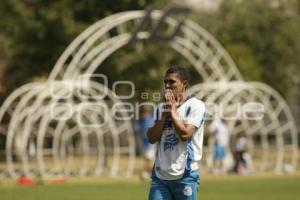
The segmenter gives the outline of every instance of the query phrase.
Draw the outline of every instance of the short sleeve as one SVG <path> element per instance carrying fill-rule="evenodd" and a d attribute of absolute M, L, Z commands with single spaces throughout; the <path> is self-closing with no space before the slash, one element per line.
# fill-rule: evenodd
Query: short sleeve
<path fill-rule="evenodd" d="M 185 120 L 185 124 L 191 124 L 198 128 L 203 125 L 205 117 L 205 106 L 203 102 L 198 100 L 197 100 L 187 107 L 186 112 Z"/>

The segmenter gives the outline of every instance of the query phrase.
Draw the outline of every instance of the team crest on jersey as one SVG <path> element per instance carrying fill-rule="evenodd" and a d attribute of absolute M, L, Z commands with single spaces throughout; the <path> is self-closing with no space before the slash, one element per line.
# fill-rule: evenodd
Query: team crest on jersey
<path fill-rule="evenodd" d="M 169 149 L 173 150 L 173 149 L 179 142 L 179 140 L 177 136 L 175 136 L 177 135 L 173 133 L 171 134 L 166 135 L 164 143 L 164 151 L 165 151 Z"/>

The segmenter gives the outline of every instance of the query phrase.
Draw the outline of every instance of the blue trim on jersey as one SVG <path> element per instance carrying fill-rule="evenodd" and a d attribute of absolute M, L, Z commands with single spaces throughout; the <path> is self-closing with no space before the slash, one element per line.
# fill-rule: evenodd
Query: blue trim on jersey
<path fill-rule="evenodd" d="M 194 159 L 194 153 L 195 155 L 194 150 L 192 144 L 192 139 L 191 137 L 188 141 L 188 146 L 187 144 L 188 152 L 187 161 L 184 174 L 187 175 L 189 175 L 191 171 L 191 166 L 192 162 Z"/>
<path fill-rule="evenodd" d="M 183 103 L 179 105 L 177 109 L 180 107 L 186 102 L 193 97 L 189 96 L 188 96 L 186 100 L 183 102 L 181 102 Z"/>
<path fill-rule="evenodd" d="M 191 106 L 189 106 L 186 111 L 185 117 L 189 117 L 187 116 L 189 115 L 191 110 Z"/>
<path fill-rule="evenodd" d="M 206 113 L 204 111 L 203 117 L 200 123 L 200 127 L 199 125 L 200 128 L 204 123 L 204 121 L 206 117 Z"/>

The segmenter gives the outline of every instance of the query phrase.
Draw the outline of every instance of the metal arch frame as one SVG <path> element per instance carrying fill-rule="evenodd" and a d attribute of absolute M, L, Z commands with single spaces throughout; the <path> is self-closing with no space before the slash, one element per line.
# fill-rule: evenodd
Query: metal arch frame
<path fill-rule="evenodd" d="M 33 83 L 29 83 L 20 87 L 8 96 L 2 105 L 1 104 L 0 111 L 0 125 L 4 124 L 3 123 L 3 121 L 2 121 L 6 113 L 10 115 L 12 114 L 10 110 L 15 108 L 14 102 L 17 103 L 19 98 L 25 93 L 28 91 L 38 83 L 34 82 Z M 1 129 L 2 130 L 6 129 L 2 126 Z M 2 134 L 5 134 L 3 131 Z"/>
<path fill-rule="evenodd" d="M 230 88 L 227 88 L 227 82 L 221 81 L 222 82 L 218 82 L 214 83 L 215 85 L 211 87 L 206 85 L 212 85 L 209 83 L 199 84 L 192 87 L 189 90 L 190 95 L 192 95 L 202 99 L 206 96 L 210 96 L 209 100 L 205 101 L 205 102 L 207 106 L 211 103 L 215 104 L 213 105 L 220 104 L 224 105 L 224 107 L 229 105 L 222 103 L 225 99 L 232 99 L 235 95 L 237 95 L 232 93 L 237 93 L 239 91 L 231 91 L 230 93 Z M 208 142 L 209 151 L 208 152 L 207 156 L 207 160 L 211 162 L 207 162 L 207 167 L 211 169 L 210 163 L 211 165 L 214 161 L 214 153 L 213 155 L 214 147 L 214 142 L 211 137 Z M 231 120 L 227 125 L 230 131 L 232 129 L 230 125 Z M 250 139 L 250 150 L 251 152 L 252 142 Z M 242 121 L 243 127 L 244 125 L 244 121 Z M 236 103 L 241 103 L 238 101 L 236 101 Z M 206 109 L 209 110 L 209 107 Z M 215 113 L 211 113 L 209 114 L 213 114 Z M 211 96 L 209 95 L 214 94 Z"/>
<path fill-rule="evenodd" d="M 86 167 L 88 164 L 89 156 L 88 158 L 88 153 L 86 153 L 84 155 L 84 159 L 82 163 L 82 168 L 81 166 L 80 174 L 82 175 L 86 174 Z M 40 163 L 41 168 L 40 171 L 44 172 L 43 167 L 44 166 L 41 159 L 42 158 L 38 159 Z M 49 116 L 42 118 L 48 120 L 46 123 L 50 124 L 49 123 L 51 117 L 48 115 Z M 56 139 L 56 141 L 54 137 L 54 139 L 54 145 L 58 145 L 59 139 Z M 88 152 L 88 145 L 85 145 L 84 147 L 87 152 Z M 43 137 L 40 137 L 39 143 L 43 142 Z M 63 135 L 58 135 L 58 137 L 61 137 L 66 138 Z M 61 134 L 62 131 L 57 131 Z M 64 135 L 70 135 L 66 133 L 65 133 Z M 45 131 L 42 131 L 40 132 L 45 133 Z M 94 122 L 96 122 L 95 118 L 94 120 L 93 118 Z M 57 148 L 53 148 L 54 151 Z M 55 155 L 57 155 L 58 154 L 52 153 Z M 59 123 L 61 124 L 62 122 L 60 121 Z M 38 130 L 42 130 L 42 128 L 41 128 Z M 64 169 L 66 170 L 64 171 L 70 171 L 68 170 Z M 80 132 L 82 131 L 76 130 Z M 86 135 L 89 133 L 84 134 Z M 61 162 L 56 163 L 58 164 Z M 43 119 L 42 122 L 44 122 Z M 77 121 L 75 120 L 74 120 L 72 121 Z M 43 127 L 48 127 L 46 126 L 45 126 Z M 82 130 L 83 131 L 85 132 L 86 131 Z M 97 134 L 102 134 L 100 133 L 99 133 Z M 42 146 L 40 145 L 39 145 L 37 146 Z M 49 107 L 48 110 L 50 109 Z M 63 126 L 62 129 L 64 128 Z M 35 107 L 37 107 L 36 105 Z M 62 125 L 64 125 L 63 123 Z M 83 139 L 85 139 L 84 137 Z M 59 166 L 58 168 L 60 168 Z M 43 174 L 42 172 L 41 174 Z M 59 128 L 59 125 L 58 126 Z"/>
<path fill-rule="evenodd" d="M 11 138 L 13 137 L 14 133 L 10 127 L 9 129 L 7 143 L 7 153 L 8 165 L 12 165 L 11 156 L 11 150 L 10 152 L 11 147 L 11 143 L 13 142 Z M 26 107 L 23 105 L 21 107 L 19 103 L 17 106 L 18 109 L 18 105 L 20 110 L 23 106 L 24 109 L 22 113 L 23 113 L 23 117 L 24 117 L 31 113 L 26 113 L 26 110 L 35 109 L 39 108 L 38 107 L 36 108 L 28 107 L 24 108 Z M 13 117 L 11 118 L 15 118 L 17 119 L 21 117 L 17 114 L 20 112 L 17 108 L 13 113 Z M 36 94 L 32 94 L 25 93 L 25 96 L 29 96 L 30 99 L 32 96 L 34 99 Z M 15 175 L 13 171 L 11 169 L 13 168 L 8 166 L 10 173 Z M 10 126 L 14 126 L 14 123 L 10 123 Z M 45 91 L 44 88 L 42 88 L 40 89 L 44 92 Z M 34 91 L 32 87 L 32 90 L 27 91 L 30 93 L 30 91 Z M 38 93 L 41 91 L 36 91 L 34 92 Z M 23 100 L 28 98 L 28 97 L 26 98 L 23 97 Z M 39 86 L 40 86 L 40 84 L 36 84 Z M 42 94 L 39 95 L 42 96 Z M 25 113 L 24 111 L 25 109 Z"/>
<path fill-rule="evenodd" d="M 247 94 L 243 95 L 240 93 L 245 92 L 247 91 L 241 87 L 242 88 L 237 88 L 237 90 L 233 92 L 230 93 L 234 93 L 230 95 L 231 99 L 227 97 L 227 98 L 223 100 L 222 104 L 227 105 L 229 105 L 229 101 L 233 100 L 232 104 L 237 104 L 241 102 L 251 102 L 255 96 L 260 98 L 262 97 L 261 95 L 253 94 Z M 253 152 L 254 144 L 252 136 L 253 136 L 252 133 L 254 133 L 255 128 L 249 129 L 250 125 L 248 121 L 247 120 L 243 120 L 241 121 L 242 129 L 236 129 L 236 127 L 234 127 L 235 122 L 233 121 L 229 121 L 229 127 L 231 131 L 232 129 L 233 134 L 237 134 L 239 132 L 243 131 L 248 133 L 247 136 L 249 140 L 250 144 L 249 153 L 252 154 Z M 262 152 L 262 154 L 260 168 L 262 171 L 266 170 L 267 166 L 268 156 L 268 148 L 265 148 L 267 150 Z M 262 138 L 266 140 L 261 142 L 263 143 L 261 144 L 268 144 L 267 138 Z M 264 130 L 260 130 L 262 134 L 266 135 L 268 133 Z M 262 121 L 258 121 L 259 124 L 263 124 Z M 270 111 L 268 111 L 269 115 Z M 268 147 L 268 145 L 264 146 Z M 244 98 L 246 97 L 247 99 Z"/>
<path fill-rule="evenodd" d="M 40 104 L 43 100 L 37 103 L 33 104 L 33 106 L 27 107 L 25 106 L 27 101 L 32 97 L 42 98 L 43 94 L 46 90 L 46 94 L 44 99 L 48 98 L 50 94 L 49 88 L 46 83 L 43 88 L 40 83 L 35 83 L 35 85 L 39 87 L 41 91 L 35 91 L 32 83 L 29 87 L 23 87 L 19 90 L 15 91 L 13 96 L 18 97 L 14 94 L 23 94 L 22 101 L 18 104 L 17 104 L 16 108 L 13 113 L 12 120 L 11 122 L 16 122 L 20 119 L 20 115 L 17 114 L 21 112 L 23 116 L 22 117 L 28 116 L 27 121 L 30 117 L 29 123 L 32 119 L 28 114 L 34 112 L 39 107 L 42 113 L 45 109 L 44 107 L 40 108 Z M 129 143 L 131 146 L 128 152 L 130 158 L 130 162 L 128 168 L 127 175 L 131 175 L 133 168 L 134 157 L 133 154 L 135 154 L 134 150 L 134 142 L 129 139 Z M 8 147 L 7 151 L 8 155 L 8 168 L 12 176 L 16 176 L 13 169 L 10 155 L 12 152 L 10 151 L 11 145 L 7 145 Z M 117 166 L 118 159 L 115 159 L 114 164 L 115 164 L 111 171 L 111 175 L 116 175 L 118 168 L 118 164 Z M 8 138 L 13 138 L 14 132 L 12 127 L 17 125 L 10 123 L 9 133 L 8 134 Z M 131 125 L 127 122 L 125 122 L 122 128 L 132 132 Z M 98 90 L 104 87 L 101 84 L 93 83 L 94 90 Z M 108 94 L 113 101 L 118 102 L 110 90 Z M 6 101 L 5 105 L 10 105 L 14 98 L 7 98 L 10 102 Z M 29 136 L 30 128 L 27 127 L 25 130 L 27 130 L 27 137 Z M 117 129 L 121 133 L 125 131 L 123 130 L 111 127 L 110 129 Z M 12 139 L 7 139 L 8 143 L 12 143 Z M 2 108 L 2 113 L 5 113 L 5 109 Z M 30 91 L 34 91 L 32 96 Z M 99 174 L 99 169 L 97 169 L 97 174 Z M 22 112 L 19 110 L 24 109 Z M 118 150 L 118 147 L 114 148 Z M 26 89 L 28 89 L 27 94 Z M 0 122 L 2 119 L 0 117 Z M 117 133 L 113 135 L 118 135 Z M 24 168 L 28 168 L 28 166 Z M 39 92 L 44 91 L 41 93 Z M 29 96 L 26 98 L 24 97 Z M 24 143 L 23 146 L 24 149 Z M 48 97 L 47 95 L 48 92 Z"/>
<path fill-rule="evenodd" d="M 95 53 L 105 58 L 103 60 L 116 50 L 127 44 L 130 39 L 130 32 L 125 32 L 124 23 L 129 23 L 132 21 L 137 24 L 139 20 L 144 17 L 144 11 L 128 11 L 110 16 L 97 22 L 78 36 L 68 47 L 59 59 L 49 77 L 49 80 L 59 79 L 59 74 L 64 74 L 63 79 L 74 79 L 74 75 L 80 75 L 83 67 L 85 67 L 81 61 L 85 61 L 87 59 L 93 59 L 91 55 L 86 53 L 91 53 L 96 52 L 91 49 L 96 42 L 105 39 L 104 43 L 109 43 L 108 45 L 98 45 L 98 52 Z M 242 80 L 242 77 L 230 56 L 225 50 L 214 38 L 214 37 L 197 24 L 187 19 L 181 30 L 183 37 L 178 36 L 171 42 L 171 46 L 180 53 L 182 53 L 194 66 L 206 81 L 215 81 L 224 79 L 224 75 L 226 80 Z M 121 38 L 110 43 L 108 38 L 107 32 L 114 28 L 115 28 L 120 32 L 116 38 Z M 204 62 L 208 64 L 212 71 L 218 71 L 217 75 L 203 72 L 202 65 Z M 173 29 L 176 25 L 176 20 L 168 17 L 165 22 Z M 154 20 L 162 16 L 162 12 L 158 11 L 154 11 L 151 16 L 151 19 Z M 142 32 L 137 35 L 139 39 L 144 39 L 149 36 L 149 32 Z M 226 64 L 227 70 L 219 63 L 220 59 L 224 59 L 224 63 Z M 192 42 L 191 39 L 185 37 L 192 37 L 196 39 Z M 92 74 L 94 70 L 85 70 Z M 196 42 L 197 46 L 191 44 Z M 98 62 L 98 67 L 102 61 Z M 111 40 L 116 37 L 110 37 Z M 213 46 L 216 52 L 212 48 Z"/>
<path fill-rule="evenodd" d="M 26 114 L 29 116 L 25 119 L 24 130 L 22 133 L 24 138 L 23 140 L 25 145 L 28 140 L 28 138 L 29 136 L 34 134 L 34 132 L 30 130 L 33 128 L 35 122 L 41 118 L 43 119 L 45 116 L 50 110 L 49 106 L 48 105 L 44 106 L 40 106 L 38 105 L 42 102 L 36 102 L 31 106 L 34 108 L 39 108 L 35 113 L 35 118 L 30 117 L 30 115 Z M 26 169 L 25 166 L 29 166 L 27 162 L 26 164 L 27 158 L 26 160 L 27 154 L 23 154 L 22 157 L 25 157 L 21 160 L 23 160 L 23 170 L 24 174 L 28 175 L 30 174 L 29 169 Z M 78 133 L 80 133 L 83 140 L 85 141 L 86 140 L 85 136 L 88 135 L 81 132 Z M 62 123 L 60 121 L 56 127 L 54 131 L 55 134 L 57 131 L 57 127 L 61 127 L 58 125 Z M 83 147 L 84 149 L 88 148 L 88 145 L 86 143 Z M 36 152 L 39 152 L 38 155 L 41 155 L 42 150 L 40 149 Z M 24 152 L 27 150 L 25 149 L 24 148 L 22 152 Z M 55 158 L 55 151 L 53 151 L 54 152 L 53 154 Z M 65 135 L 68 135 L 68 133 L 65 133 Z M 44 175 L 41 172 L 42 176 Z M 54 145 L 55 147 L 55 143 L 54 141 Z M 24 144 L 23 149 L 25 146 Z M 59 152 L 62 153 L 62 151 Z M 37 113 L 40 112 L 42 113 Z M 64 125 L 66 124 L 61 124 Z M 55 137 L 54 140 L 55 142 Z M 53 150 L 55 149 L 54 147 Z"/>
<path fill-rule="evenodd" d="M 291 164 L 295 170 L 297 168 L 298 152 L 297 146 L 298 142 L 296 125 L 289 108 L 284 100 L 280 95 L 280 94 L 270 87 L 262 83 L 252 82 L 247 83 L 243 82 L 219 82 L 214 83 L 205 83 L 196 85 L 190 88 L 189 93 L 199 95 L 199 91 L 212 90 L 220 90 L 220 88 L 223 88 L 223 92 L 227 95 L 219 102 L 215 102 L 222 104 L 227 109 L 230 105 L 229 101 L 234 100 L 237 102 L 243 102 L 241 98 L 259 98 L 264 104 L 269 103 L 266 100 L 265 96 L 261 96 L 261 93 L 265 94 L 269 99 L 273 97 L 276 102 L 277 106 L 275 108 L 271 107 L 267 108 L 266 113 L 271 120 L 271 124 L 266 127 L 263 121 L 264 120 L 260 121 L 254 125 L 247 124 L 243 124 L 242 130 L 246 132 L 250 136 L 259 129 L 251 128 L 257 125 L 263 129 L 260 129 L 261 133 L 263 154 L 262 153 L 262 157 L 261 170 L 265 170 L 267 166 L 268 153 L 267 153 L 269 145 L 266 137 L 268 133 L 275 131 L 275 133 L 277 144 L 277 156 L 276 163 L 274 169 L 276 172 L 280 172 L 282 170 L 284 163 L 284 153 L 285 147 L 289 147 L 292 146 L 292 153 Z M 282 134 L 287 131 L 290 133 L 291 140 L 291 144 L 285 145 L 283 141 Z M 280 124 L 276 116 L 276 115 L 282 113 L 283 113 L 285 117 L 285 125 Z M 233 128 L 231 133 L 236 134 L 240 129 Z M 244 91 L 248 92 L 248 95 L 240 96 L 242 92 L 246 92 Z M 218 93 L 213 93 L 217 96 L 223 95 L 223 93 Z"/>
<path fill-rule="evenodd" d="M 269 86 L 262 83 L 256 82 L 250 82 L 250 84 L 254 86 L 251 89 L 263 91 L 273 97 L 276 102 L 278 102 L 278 103 L 277 107 L 271 109 L 275 111 L 276 112 L 271 112 L 272 116 L 272 120 L 276 121 L 278 125 L 277 124 L 277 128 L 273 128 L 276 130 L 276 135 L 278 151 L 278 158 L 276 164 L 275 171 L 279 172 L 280 171 L 282 170 L 284 162 L 284 151 L 282 151 L 284 143 L 283 139 L 283 135 L 286 131 L 290 131 L 290 135 L 292 139 L 291 141 L 292 151 L 293 152 L 292 159 L 292 165 L 295 170 L 297 168 L 298 160 L 298 138 L 296 124 L 291 111 L 282 96 L 275 90 Z M 279 120 L 276 116 L 281 113 L 282 111 L 283 113 L 286 118 L 286 122 L 284 125 L 280 124 Z M 267 131 L 267 129 L 265 126 L 265 131 Z"/>

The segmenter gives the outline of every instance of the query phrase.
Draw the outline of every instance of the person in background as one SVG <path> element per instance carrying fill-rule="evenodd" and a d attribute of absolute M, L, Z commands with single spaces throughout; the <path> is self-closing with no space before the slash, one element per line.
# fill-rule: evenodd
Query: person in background
<path fill-rule="evenodd" d="M 135 123 L 135 132 L 137 141 L 136 142 L 139 147 L 140 145 L 140 150 L 143 156 L 144 162 L 144 169 L 141 173 L 140 176 L 141 180 L 150 179 L 150 175 L 152 170 L 153 164 L 155 157 L 156 150 L 156 146 L 155 144 L 151 144 L 148 139 L 147 134 L 148 129 L 153 126 L 154 122 L 154 118 L 151 114 L 151 112 L 150 108 L 145 105 L 142 106 L 141 107 L 140 105 L 138 118 Z"/>
<path fill-rule="evenodd" d="M 215 117 L 213 121 L 209 127 L 209 130 L 213 137 L 214 143 L 214 162 L 213 173 L 217 175 L 219 174 L 223 174 L 226 172 L 225 163 L 225 159 L 228 153 L 229 141 L 229 132 L 227 127 L 223 119 L 219 117 Z"/>
<path fill-rule="evenodd" d="M 240 173 L 244 175 L 247 175 L 251 173 L 252 171 L 252 161 L 250 156 L 248 153 L 248 141 L 244 133 L 241 132 L 237 134 L 237 136 L 233 150 L 234 158 L 235 163 L 232 171 L 235 173 Z"/>

